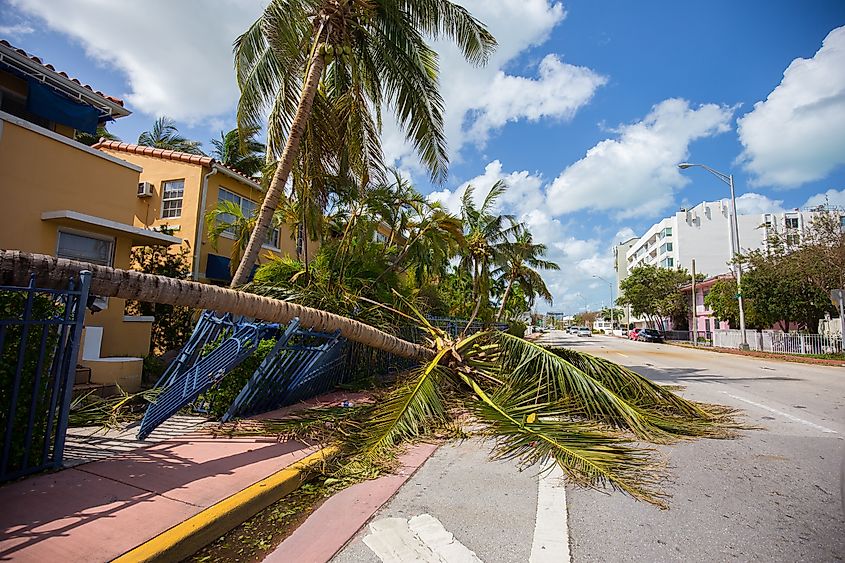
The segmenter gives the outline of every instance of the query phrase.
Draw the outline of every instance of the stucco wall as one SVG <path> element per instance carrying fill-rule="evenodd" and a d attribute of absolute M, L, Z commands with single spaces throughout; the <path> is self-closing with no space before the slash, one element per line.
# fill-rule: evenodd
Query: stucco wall
<path fill-rule="evenodd" d="M 31 129 L 16 123 L 16 118 L 5 116 L 0 121 L 0 190 L 3 194 L 5 211 L 0 227 L 0 248 L 56 255 L 59 229 L 109 236 L 114 239 L 113 265 L 118 268 L 128 268 L 132 241 L 129 235 L 100 226 L 82 225 L 66 220 L 41 220 L 42 212 L 68 210 L 129 225 L 134 223 L 134 208 L 126 203 L 134 198 L 139 176 L 138 169 L 75 144 L 57 140 L 39 128 Z M 123 322 L 125 300 L 109 298 L 107 310 L 86 314 L 86 326 L 104 326 L 101 356 L 146 355 L 149 345 L 149 337 L 144 341 L 143 329 Z M 140 382 L 140 371 L 136 374 Z"/>

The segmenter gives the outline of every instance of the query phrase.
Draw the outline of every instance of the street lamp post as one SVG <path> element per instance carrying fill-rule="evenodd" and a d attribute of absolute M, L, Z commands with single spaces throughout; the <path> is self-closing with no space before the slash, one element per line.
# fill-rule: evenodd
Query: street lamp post
<path fill-rule="evenodd" d="M 738 230 L 738 220 L 734 187 L 733 177 L 717 171 L 703 164 L 682 163 L 677 166 L 683 170 L 692 167 L 700 167 L 706 170 L 728 185 L 730 189 L 731 199 L 731 219 L 730 223 L 731 233 L 731 243 L 733 258 L 736 265 L 737 291 L 741 337 L 740 349 L 748 351 L 749 347 L 747 340 L 741 281 L 742 271 L 742 266 L 736 255 L 741 251 Z"/>
<path fill-rule="evenodd" d="M 610 302 L 611 324 L 611 329 L 613 329 L 613 324 L 615 320 L 614 315 L 613 287 L 613 284 L 602 277 L 597 275 L 594 275 L 591 277 L 599 279 L 603 281 L 609 285 L 610 289 Z"/>

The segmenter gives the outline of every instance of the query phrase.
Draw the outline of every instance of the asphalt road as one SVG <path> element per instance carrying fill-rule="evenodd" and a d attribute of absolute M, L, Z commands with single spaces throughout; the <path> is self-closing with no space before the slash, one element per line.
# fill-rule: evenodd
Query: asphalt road
<path fill-rule="evenodd" d="M 734 440 L 697 440 L 661 448 L 672 471 L 665 488 L 674 495 L 667 511 L 618 495 L 566 486 L 569 552 L 574 563 L 632 561 L 842 561 L 845 557 L 845 532 L 840 477 L 845 454 L 845 368 L 794 364 L 604 337 L 580 338 L 555 331 L 542 338 L 619 362 L 658 382 L 684 386 L 683 395 L 696 400 L 730 405 L 744 410 L 748 422 L 762 427 Z M 487 461 L 488 447 L 475 440 L 442 447 L 371 521 L 377 527 L 426 514 L 433 516 L 459 542 L 486 563 L 529 562 L 537 524 L 538 478 L 535 471 L 520 472 L 513 464 Z M 371 547 L 373 528 L 366 527 L 332 560 L 338 563 L 429 560 L 376 555 Z"/>
<path fill-rule="evenodd" d="M 684 385 L 683 395 L 696 400 L 730 405 L 744 410 L 747 421 L 765 429 L 745 432 L 737 440 L 700 440 L 662 448 L 670 464 L 673 478 L 666 486 L 674 496 L 666 512 L 621 496 L 568 488 L 569 531 L 573 562 L 580 563 L 599 561 L 842 561 L 845 556 L 845 522 L 841 497 L 841 472 L 845 451 L 845 368 L 788 363 L 605 337 L 580 338 L 555 332 L 544 336 L 545 341 L 555 341 L 623 364 L 659 383 Z"/>

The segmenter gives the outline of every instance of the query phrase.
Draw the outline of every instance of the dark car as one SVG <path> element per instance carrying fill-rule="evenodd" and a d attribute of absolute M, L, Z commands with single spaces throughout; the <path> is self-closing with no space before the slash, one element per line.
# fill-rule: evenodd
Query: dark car
<path fill-rule="evenodd" d="M 662 333 L 655 329 L 645 328 L 638 332 L 636 337 L 638 341 L 651 342 L 664 342 L 664 338 Z"/>

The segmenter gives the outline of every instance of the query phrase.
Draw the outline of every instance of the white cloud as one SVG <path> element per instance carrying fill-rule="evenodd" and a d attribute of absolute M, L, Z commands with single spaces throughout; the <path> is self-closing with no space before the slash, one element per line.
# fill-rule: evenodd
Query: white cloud
<path fill-rule="evenodd" d="M 768 213 L 780 213 L 784 211 L 783 204 L 783 200 L 775 200 L 761 194 L 750 192 L 737 197 L 736 199 L 737 215 L 754 215 Z"/>
<path fill-rule="evenodd" d="M 71 0 L 60 2 L 49 0 L 11 0 L 13 5 L 29 15 L 42 18 L 50 28 L 69 36 L 83 46 L 88 56 L 119 69 L 126 74 L 130 90 L 122 94 L 132 108 L 153 115 L 167 114 L 177 120 L 194 123 L 232 111 L 238 95 L 233 68 L 232 43 L 260 14 L 265 2 L 261 0 L 218 0 L 211 9 L 195 3 L 166 0 L 146 0 L 142 2 L 102 2 L 98 0 Z"/>
<path fill-rule="evenodd" d="M 638 236 L 636 232 L 632 228 L 628 227 L 624 227 L 617 232 L 613 237 L 613 241 L 618 244 L 626 241 Z"/>
<path fill-rule="evenodd" d="M 606 78 L 585 67 L 563 63 L 555 54 L 549 54 L 539 63 L 538 79 L 509 75 L 502 71 L 497 72 L 485 91 L 469 109 L 473 112 L 474 120 L 468 133 L 469 138 L 480 143 L 485 142 L 490 132 L 508 123 L 522 119 L 534 121 L 544 118 L 571 119 L 580 108 L 589 102 L 597 88 L 607 82 Z"/>
<path fill-rule="evenodd" d="M 548 54 L 537 64 L 537 77 L 518 76 L 507 70 L 521 54 L 531 47 L 542 44 L 566 15 L 561 3 L 547 0 L 466 0 L 460 3 L 488 27 L 498 41 L 498 47 L 488 64 L 482 67 L 474 67 L 467 63 L 453 44 L 441 41 L 433 44 L 440 55 L 440 85 L 445 104 L 445 129 L 451 158 L 459 161 L 461 149 L 470 141 L 482 146 L 492 132 L 513 121 L 547 118 L 563 120 L 569 119 L 591 99 L 596 89 L 608 80 L 591 69 L 563 62 L 554 54 Z M 393 122 L 389 119 L 385 124 L 383 145 L 387 159 L 407 167 L 414 166 L 417 172 L 421 171 L 413 151 Z"/>
<path fill-rule="evenodd" d="M 31 25 L 24 23 L 19 24 L 5 25 L 0 25 L 0 36 L 18 37 L 32 33 L 36 30 Z"/>
<path fill-rule="evenodd" d="M 845 189 L 841 190 L 830 189 L 825 192 L 814 195 L 809 198 L 802 207 L 816 207 L 820 205 L 829 205 L 837 207 L 845 207 Z"/>
<path fill-rule="evenodd" d="M 653 107 L 651 112 L 641 121 L 619 127 L 616 138 L 603 140 L 588 150 L 584 158 L 567 167 L 554 181 L 548 191 L 547 203 L 552 213 L 559 214 L 588 209 L 597 210 L 617 210 L 617 217 L 631 217 L 643 214 L 654 214 L 670 206 L 674 200 L 674 192 L 690 181 L 679 173 L 676 165 L 687 158 L 689 145 L 693 141 L 729 130 L 734 109 L 709 103 L 693 109 L 685 99 L 667 99 Z"/>
<path fill-rule="evenodd" d="M 796 58 L 785 71 L 783 80 L 768 96 L 766 100 L 756 103 L 753 110 L 738 120 L 739 139 L 744 147 L 740 160 L 746 169 L 755 176 L 754 184 L 779 186 L 789 188 L 824 178 L 837 167 L 845 163 L 845 56 L 845 26 L 830 32 L 812 59 Z"/>

